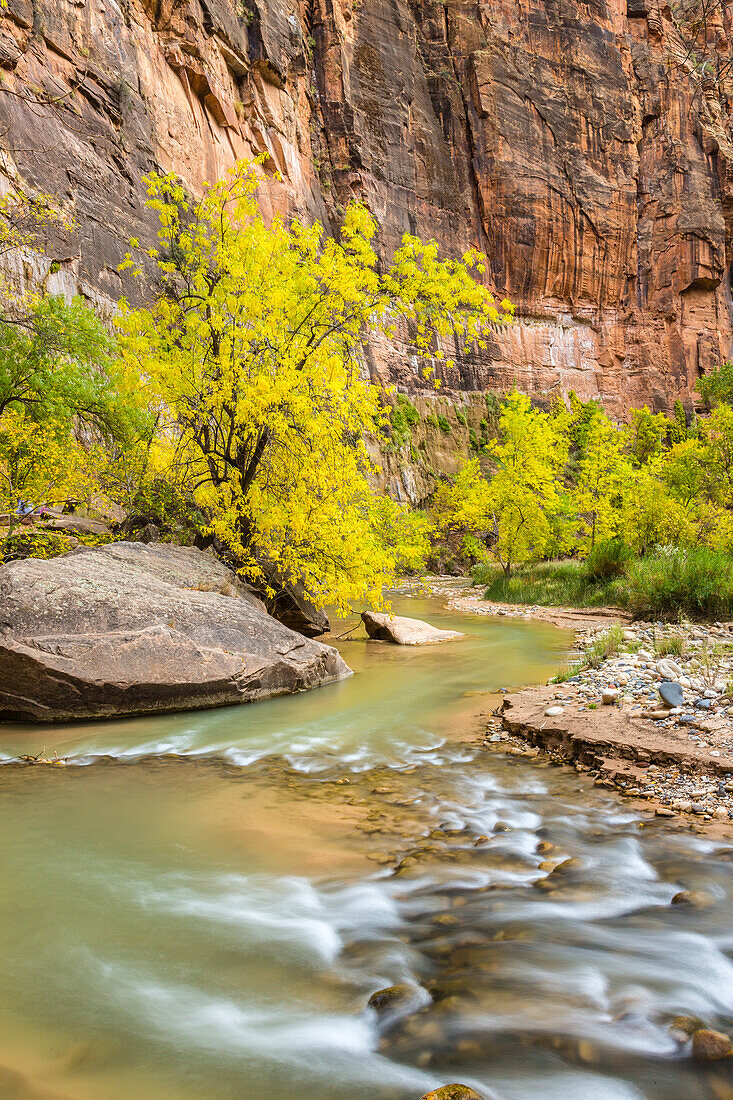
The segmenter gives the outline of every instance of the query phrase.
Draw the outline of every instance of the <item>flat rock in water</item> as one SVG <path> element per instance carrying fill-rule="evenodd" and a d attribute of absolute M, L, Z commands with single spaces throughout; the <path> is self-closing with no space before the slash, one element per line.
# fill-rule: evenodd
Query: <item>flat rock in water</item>
<path fill-rule="evenodd" d="M 394 616 L 384 613 L 364 611 L 361 617 L 370 638 L 390 642 L 401 645 L 423 645 L 456 639 L 464 636 L 461 632 L 438 629 L 423 621 L 406 617 Z"/>
<path fill-rule="evenodd" d="M 199 550 L 158 544 L 118 543 L 95 549 L 84 549 L 51 560 L 27 559 L 0 566 L 0 719 L 59 721 L 172 711 L 247 702 L 318 686 L 350 675 L 350 671 L 336 650 L 294 632 L 268 615 L 257 598 L 218 560 Z"/>
<path fill-rule="evenodd" d="M 659 687 L 659 693 L 662 700 L 668 707 L 681 707 L 684 703 L 684 697 L 683 690 L 680 684 L 674 681 L 662 681 Z"/>

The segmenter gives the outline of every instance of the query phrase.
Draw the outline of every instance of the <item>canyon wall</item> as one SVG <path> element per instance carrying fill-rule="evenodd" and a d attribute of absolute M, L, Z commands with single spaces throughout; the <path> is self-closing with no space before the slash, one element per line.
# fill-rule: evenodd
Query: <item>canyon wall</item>
<path fill-rule="evenodd" d="M 491 284 L 517 304 L 518 320 L 478 356 L 461 356 L 442 382 L 454 394 L 516 385 L 542 398 L 573 388 L 584 398 L 597 395 L 617 414 L 640 402 L 667 409 L 678 396 L 689 406 L 696 377 L 730 353 L 733 311 L 729 268 L 733 214 L 733 157 L 729 121 L 731 78 L 699 80 L 687 70 L 674 41 L 671 12 L 655 0 L 39 0 L 9 0 L 0 23 L 0 127 L 6 172 L 56 195 L 77 220 L 73 241 L 50 247 L 43 275 L 50 289 L 79 289 L 103 309 L 129 290 L 117 269 L 128 237 L 153 235 L 141 177 L 154 165 L 177 172 L 193 189 L 222 173 L 236 158 L 268 152 L 263 207 L 328 220 L 334 227 L 350 197 L 364 198 L 380 221 L 380 247 L 391 249 L 405 230 L 437 239 L 448 252 L 476 244 L 489 255 Z M 424 384 L 406 347 L 376 343 L 369 351 L 372 371 L 415 393 Z M 731 36 L 725 18 L 714 29 L 716 51 L 725 60 Z"/>

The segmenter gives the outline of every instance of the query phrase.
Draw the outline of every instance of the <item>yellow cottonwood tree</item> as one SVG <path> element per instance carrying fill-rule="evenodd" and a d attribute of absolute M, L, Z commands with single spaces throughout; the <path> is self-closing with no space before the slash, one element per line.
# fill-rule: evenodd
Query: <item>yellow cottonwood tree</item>
<path fill-rule="evenodd" d="M 585 551 L 592 549 L 596 542 L 606 541 L 619 533 L 623 520 L 625 499 L 632 480 L 632 467 L 625 450 L 626 438 L 624 430 L 619 428 L 603 413 L 599 413 L 589 426 L 584 453 L 579 465 L 574 496 L 577 511 L 582 520 L 582 532 L 587 540 Z"/>
<path fill-rule="evenodd" d="M 481 342 L 488 325 L 510 319 L 510 303 L 498 304 L 472 274 L 484 270 L 484 256 L 473 250 L 456 261 L 439 259 L 436 245 L 406 234 L 392 259 L 380 267 L 374 247 L 376 223 L 364 205 L 349 206 L 338 238 L 328 237 L 321 226 L 277 218 L 267 227 L 257 207 L 258 164 L 240 163 L 222 180 L 206 188 L 202 199 L 191 199 L 173 176 L 151 175 L 148 181 L 150 204 L 160 217 L 159 247 L 151 251 L 162 286 L 152 307 L 124 314 L 121 323 L 124 354 L 149 381 L 191 471 L 191 487 L 211 512 L 210 530 L 239 557 L 244 573 L 259 576 L 258 559 L 266 558 L 297 580 L 320 602 L 381 601 L 381 586 L 390 581 L 400 559 L 413 557 L 425 528 L 377 505 L 369 484 L 370 464 L 363 435 L 377 431 L 384 417 L 380 390 L 364 378 L 363 349 L 367 335 L 379 330 L 389 334 L 404 325 L 418 354 L 440 357 L 441 338 Z"/>
<path fill-rule="evenodd" d="M 567 457 L 566 419 L 552 417 L 532 408 L 529 398 L 514 392 L 503 403 L 499 425 L 500 440 L 491 445 L 490 453 L 496 469 L 489 481 L 482 474 L 478 459 L 471 460 L 463 466 L 452 483 L 441 485 L 435 493 L 434 508 L 438 525 L 464 531 L 470 539 L 481 541 L 509 577 L 515 563 L 539 560 L 550 548 L 554 552 L 565 548 L 572 535 L 566 495 L 559 477 Z"/>

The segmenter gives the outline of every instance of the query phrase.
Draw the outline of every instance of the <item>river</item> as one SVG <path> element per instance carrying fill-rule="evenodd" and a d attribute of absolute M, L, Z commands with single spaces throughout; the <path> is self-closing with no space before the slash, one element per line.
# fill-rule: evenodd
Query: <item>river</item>
<path fill-rule="evenodd" d="M 570 636 L 545 624 L 448 613 L 437 601 L 402 596 L 394 609 L 467 634 L 459 641 L 415 650 L 343 638 L 338 644 L 356 676 L 308 694 L 238 708 L 70 727 L 2 727 L 0 782 L 0 1096 L 52 1100 L 296 1100 L 416 1100 L 428 1089 L 454 1080 L 473 1085 L 491 1100 L 732 1100 L 733 1078 L 728 1064 L 697 1068 L 673 1019 L 684 1014 L 726 1029 L 733 1023 L 733 845 L 682 832 L 634 811 L 575 771 L 481 749 L 480 732 L 500 688 L 544 680 L 561 661 Z M 365 1007 L 371 992 L 396 983 L 409 987 L 406 1001 L 386 1018 Z M 679 889 L 699 891 L 707 903 L 699 908 L 669 904 Z M 68 761 L 57 766 L 22 766 L 19 755 L 41 753 Z M 569 858 L 567 871 L 548 877 L 548 865 Z"/>

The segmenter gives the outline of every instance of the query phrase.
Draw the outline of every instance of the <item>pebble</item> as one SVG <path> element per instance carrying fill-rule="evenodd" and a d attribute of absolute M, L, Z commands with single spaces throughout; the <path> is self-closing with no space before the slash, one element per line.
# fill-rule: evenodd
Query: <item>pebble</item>
<path fill-rule="evenodd" d="M 564 712 L 564 707 L 560 706 L 551 706 L 546 708 L 544 712 L 545 716 L 552 717 L 561 716 Z"/>

